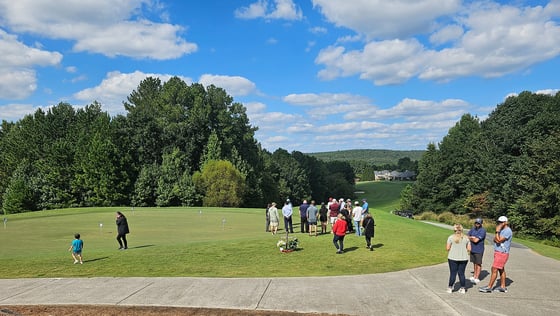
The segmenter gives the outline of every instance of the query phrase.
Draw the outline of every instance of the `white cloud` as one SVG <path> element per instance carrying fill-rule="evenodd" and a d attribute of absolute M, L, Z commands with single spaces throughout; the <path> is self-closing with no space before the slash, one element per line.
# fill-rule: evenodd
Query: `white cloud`
<path fill-rule="evenodd" d="M 340 77 L 359 75 L 361 79 L 369 80 L 378 85 L 398 84 L 405 82 L 414 76 L 418 75 L 425 64 L 429 62 L 430 53 L 426 52 L 422 44 L 415 39 L 403 40 L 396 39 L 378 42 L 370 42 L 360 51 L 357 50 L 346 52 L 344 47 L 338 46 L 325 48 L 320 52 L 315 61 L 318 64 L 323 64 L 327 67 L 320 71 L 318 75 L 323 79 L 330 80 Z"/>
<path fill-rule="evenodd" d="M 77 71 L 77 67 L 73 66 L 69 66 L 65 67 L 65 70 L 69 73 L 76 73 Z"/>
<path fill-rule="evenodd" d="M 5 99 L 24 99 L 33 93 L 37 87 L 37 81 L 35 67 L 48 66 L 55 66 L 59 65 L 62 59 L 62 55 L 57 52 L 51 52 L 28 46 L 19 41 L 16 36 L 11 35 L 0 29 L 0 98 Z"/>
<path fill-rule="evenodd" d="M 296 6 L 292 0 L 273 0 L 273 4 L 266 0 L 259 0 L 249 5 L 249 6 L 236 9 L 234 13 L 235 17 L 242 19 L 254 19 L 258 18 L 271 19 L 300 20 L 303 18 L 303 14 L 300 8 Z"/>
<path fill-rule="evenodd" d="M 105 79 L 96 87 L 85 89 L 74 94 L 74 98 L 84 101 L 88 104 L 94 101 L 97 101 L 103 105 L 103 109 L 113 115 L 118 113 L 122 113 L 124 109 L 122 103 L 125 102 L 132 91 L 136 90 L 141 81 L 148 77 L 157 77 L 163 82 L 167 81 L 174 75 L 164 74 L 145 73 L 138 71 L 131 73 L 122 73 L 118 71 L 108 72 Z M 180 78 L 188 84 L 192 83 L 191 78 Z"/>
<path fill-rule="evenodd" d="M 158 23 L 146 20 L 141 16 L 142 8 L 158 10 L 158 4 L 149 0 L 115 1 L 109 0 L 88 1 L 60 0 L 54 5 L 47 1 L 22 0 L 16 1 L 0 0 L 0 20 L 2 24 L 17 32 L 26 32 L 41 35 L 50 38 L 75 41 L 74 50 L 98 53 L 108 56 L 123 56 L 161 60 L 175 58 L 197 51 L 197 44 L 189 43 L 178 35 L 184 31 L 183 27 L 166 23 Z"/>
<path fill-rule="evenodd" d="M 89 33 L 88 36 L 81 37 L 77 40 L 74 50 L 92 52 L 103 54 L 110 57 L 119 56 L 119 55 L 140 58 L 148 58 L 159 60 L 174 59 L 190 53 L 194 52 L 198 49 L 196 44 L 189 43 L 176 35 L 182 31 L 182 27 L 176 25 L 155 23 L 143 20 L 145 21 L 126 21 L 114 24 L 98 30 Z"/>
<path fill-rule="evenodd" d="M 290 94 L 284 97 L 282 100 L 290 104 L 305 106 L 320 106 L 322 107 L 331 105 L 350 104 L 368 104 L 371 102 L 369 98 L 363 96 L 348 94 L 323 93 L 319 94 L 311 93 L 304 94 Z"/>
<path fill-rule="evenodd" d="M 347 50 L 341 41 L 334 45 L 321 49 L 314 63 L 325 66 L 318 74 L 319 78 L 326 80 L 332 80 L 339 77 L 358 76 L 377 85 L 401 84 L 413 78 L 443 82 L 466 76 L 497 77 L 523 70 L 535 64 L 560 56 L 560 46 L 556 43 L 560 35 L 560 27 L 556 21 L 560 15 L 559 5 L 554 2 L 549 3 L 546 7 L 517 7 L 489 2 L 474 2 L 469 4 L 468 10 L 458 11 L 458 1 L 418 1 L 408 6 L 401 2 L 371 1 L 341 1 L 314 0 L 314 4 L 320 8 L 322 13 L 334 23 L 368 35 L 372 38 L 389 38 L 385 40 L 377 40 L 366 43 L 362 49 Z M 411 17 L 409 8 L 415 8 L 417 4 L 422 8 L 435 8 L 434 14 L 425 15 L 414 13 L 417 17 Z M 436 23 L 438 17 L 444 15 L 452 24 Z M 430 42 L 420 41 L 430 30 Z M 441 49 L 430 47 L 430 43 L 437 45 L 448 44 Z M 392 22 L 380 26 L 385 18 L 392 18 Z M 404 12 L 396 12 L 400 4 Z M 362 22 L 365 16 L 370 22 Z M 373 18 L 366 14 L 370 12 Z"/>
<path fill-rule="evenodd" d="M 266 109 L 266 105 L 264 103 L 260 102 L 245 102 L 243 104 L 246 109 L 246 111 L 248 115 L 262 113 Z"/>
<path fill-rule="evenodd" d="M 310 32 L 314 34 L 324 34 L 328 33 L 327 29 L 324 27 L 320 27 L 316 26 L 309 29 Z"/>
<path fill-rule="evenodd" d="M 245 96 L 257 92 L 256 85 L 252 82 L 244 77 L 236 76 L 216 75 L 208 74 L 204 74 L 199 78 L 199 82 L 205 86 L 211 85 L 212 84 L 218 87 L 222 88 L 227 91 L 228 94 L 232 96 Z"/>
<path fill-rule="evenodd" d="M 0 105 L 0 121 L 4 120 L 9 121 L 17 121 L 26 115 L 34 113 L 38 109 L 43 107 L 36 107 L 30 104 L 9 104 L 5 105 Z"/>
<path fill-rule="evenodd" d="M 436 45 L 444 44 L 450 42 L 455 42 L 463 36 L 464 32 L 462 27 L 458 25 L 449 25 L 440 29 L 433 33 L 430 37 L 430 42 Z"/>
<path fill-rule="evenodd" d="M 559 92 L 560 92 L 560 89 L 545 89 L 541 90 L 535 91 L 536 94 L 541 94 L 554 96 L 555 95 Z"/>
<path fill-rule="evenodd" d="M 382 39 L 393 38 L 405 38 L 420 33 L 427 33 L 432 29 L 434 20 L 441 16 L 445 16 L 457 12 L 461 7 L 461 0 L 419 0 L 415 1 L 403 0 L 388 1 L 384 0 L 312 0 L 314 7 L 317 7 L 326 18 L 337 26 L 344 27 L 366 35 L 370 38 L 378 38 Z"/>

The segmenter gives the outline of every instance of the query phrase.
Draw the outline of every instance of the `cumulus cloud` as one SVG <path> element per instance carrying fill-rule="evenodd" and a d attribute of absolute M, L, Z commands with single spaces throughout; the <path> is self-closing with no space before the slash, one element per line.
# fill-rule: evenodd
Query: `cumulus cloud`
<path fill-rule="evenodd" d="M 185 30 L 182 26 L 150 21 L 139 15 L 144 7 L 150 10 L 156 10 L 160 8 L 155 2 L 147 0 L 119 1 L 106 0 L 88 1 L 59 0 L 56 5 L 44 1 L 24 0 L 15 1 L 0 0 L 0 14 L 2 23 L 17 32 L 26 32 L 40 35 L 50 38 L 70 40 L 75 42 L 74 50 L 98 53 L 108 56 L 124 56 L 138 58 L 147 58 L 159 60 L 176 58 L 197 51 L 197 45 L 187 41 L 179 35 Z"/>
<path fill-rule="evenodd" d="M 274 0 L 272 4 L 266 0 L 259 0 L 249 5 L 249 6 L 236 9 L 234 13 L 235 17 L 242 19 L 254 19 L 258 18 L 271 19 L 300 20 L 303 18 L 303 14 L 300 8 L 296 6 L 292 0 Z"/>
<path fill-rule="evenodd" d="M 212 84 L 225 90 L 232 96 L 243 96 L 258 92 L 257 91 L 256 86 L 253 82 L 243 77 L 237 76 L 215 75 L 209 74 L 204 74 L 199 78 L 199 82 L 205 86 L 211 85 Z"/>
<path fill-rule="evenodd" d="M 96 101 L 100 102 L 103 106 L 105 110 L 114 115 L 115 114 L 122 113 L 124 109 L 122 103 L 126 101 L 131 92 L 137 88 L 141 81 L 148 77 L 154 77 L 159 78 L 162 82 L 166 82 L 173 76 L 168 74 L 164 74 L 144 73 L 140 71 L 136 71 L 132 73 L 122 73 L 118 71 L 112 71 L 114 72 L 109 72 L 99 85 L 82 90 L 74 94 L 73 98 L 89 103 Z M 191 78 L 180 78 L 188 84 L 192 83 Z"/>
<path fill-rule="evenodd" d="M 35 67 L 58 66 L 62 59 L 62 55 L 57 52 L 51 52 L 28 46 L 18 40 L 16 36 L 11 35 L 0 29 L 0 98 L 5 99 L 24 99 L 33 93 L 37 87 L 37 81 Z"/>
<path fill-rule="evenodd" d="M 338 26 L 347 28 L 363 34 L 372 39 L 406 38 L 419 33 L 427 33 L 432 29 L 434 19 L 457 12 L 461 7 L 461 0 L 420 0 L 416 1 L 402 0 L 387 1 L 383 0 L 312 0 L 314 7 L 318 8 L 328 20 Z"/>
<path fill-rule="evenodd" d="M 557 4 L 553 1 L 544 7 L 539 6 L 516 7 L 512 5 L 487 2 L 476 2 L 468 4 L 468 10 L 460 10 L 459 1 L 418 1 L 413 3 L 377 1 L 348 1 L 314 0 L 314 5 L 318 7 L 327 19 L 338 25 L 369 36 L 362 49 L 347 49 L 343 42 L 321 49 L 314 62 L 325 67 L 317 73 L 320 79 L 331 80 L 341 77 L 355 76 L 372 82 L 376 85 L 391 85 L 403 83 L 413 78 L 443 82 L 466 76 L 497 77 L 522 70 L 536 64 L 560 55 L 560 48 L 556 40 L 560 35 L 560 27 L 556 21 L 560 15 Z M 440 16 L 454 21 L 454 23 L 436 23 Z M 430 42 L 420 41 L 424 35 L 429 35 Z M 418 14 L 427 10 L 432 12 L 428 14 Z M 440 50 L 436 46 L 446 44 Z M 418 12 L 408 9 L 417 8 Z M 384 24 L 385 19 L 392 20 Z"/>
<path fill-rule="evenodd" d="M 4 120 L 9 121 L 17 121 L 26 115 L 34 113 L 38 109 L 43 107 L 36 107 L 32 105 L 28 104 L 19 104 L 15 103 L 15 104 L 0 105 L 0 121 Z"/>

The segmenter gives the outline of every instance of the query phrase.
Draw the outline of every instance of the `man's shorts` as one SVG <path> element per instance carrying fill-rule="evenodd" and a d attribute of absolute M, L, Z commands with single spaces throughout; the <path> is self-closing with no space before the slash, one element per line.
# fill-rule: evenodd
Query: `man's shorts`
<path fill-rule="evenodd" d="M 472 253 L 471 251 L 470 258 L 470 262 L 471 262 L 475 264 L 482 265 L 483 253 Z"/>
<path fill-rule="evenodd" d="M 317 221 L 309 221 L 308 224 L 311 225 L 317 225 Z"/>
<path fill-rule="evenodd" d="M 494 251 L 494 258 L 493 262 L 492 267 L 498 269 L 503 269 L 509 257 L 509 253 L 503 253 L 498 251 Z"/>

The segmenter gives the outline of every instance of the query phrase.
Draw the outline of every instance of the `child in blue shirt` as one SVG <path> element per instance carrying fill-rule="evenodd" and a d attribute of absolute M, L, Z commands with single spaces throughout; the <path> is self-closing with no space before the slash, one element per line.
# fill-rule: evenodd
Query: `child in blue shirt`
<path fill-rule="evenodd" d="M 72 256 L 74 260 L 74 264 L 78 263 L 83 264 L 82 255 L 82 251 L 84 243 L 83 242 L 80 238 L 80 234 L 78 233 L 77 233 L 73 236 L 76 238 L 72 241 L 70 248 L 69 247 L 68 251 L 72 251 Z"/>

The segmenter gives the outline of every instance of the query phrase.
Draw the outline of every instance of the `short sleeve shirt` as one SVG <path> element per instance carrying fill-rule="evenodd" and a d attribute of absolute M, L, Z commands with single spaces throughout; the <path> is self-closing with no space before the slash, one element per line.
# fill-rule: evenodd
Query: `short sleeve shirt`
<path fill-rule="evenodd" d="M 468 236 L 473 236 L 479 239 L 479 242 L 475 243 L 471 242 L 471 253 L 484 253 L 484 244 L 486 236 L 486 230 L 482 227 L 478 228 L 474 227 L 468 232 Z"/>
<path fill-rule="evenodd" d="M 448 259 L 454 260 L 457 261 L 465 261 L 469 259 L 469 255 L 467 249 L 467 245 L 469 242 L 468 238 L 465 237 L 460 240 L 459 243 L 455 243 L 453 239 L 454 239 L 454 235 L 448 236 L 447 243 L 452 245 L 448 253 Z"/>
<path fill-rule="evenodd" d="M 508 226 L 500 231 L 500 236 L 506 238 L 506 240 L 502 243 L 495 243 L 494 241 L 494 250 L 500 252 L 505 253 L 509 253 L 510 251 L 511 242 L 512 236 L 512 231 Z"/>

